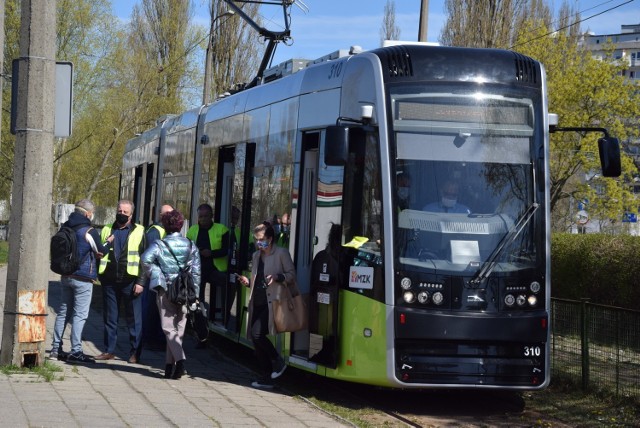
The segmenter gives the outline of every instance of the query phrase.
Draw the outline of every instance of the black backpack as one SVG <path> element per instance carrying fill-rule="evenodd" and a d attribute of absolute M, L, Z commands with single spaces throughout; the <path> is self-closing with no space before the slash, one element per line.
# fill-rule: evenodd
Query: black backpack
<path fill-rule="evenodd" d="M 174 258 L 179 268 L 179 272 L 171 284 L 167 284 L 167 298 L 173 303 L 180 306 L 185 305 L 189 306 L 196 302 L 197 298 L 194 281 L 191 272 L 191 267 L 186 262 L 184 266 L 180 266 L 180 263 L 170 247 L 164 241 L 160 241 L 169 251 Z M 191 252 L 191 244 L 190 242 L 189 255 Z"/>
<path fill-rule="evenodd" d="M 61 275 L 70 275 L 77 271 L 84 260 L 80 260 L 77 247 L 76 228 L 63 225 L 55 235 L 51 238 L 50 245 L 50 269 L 54 272 Z"/>

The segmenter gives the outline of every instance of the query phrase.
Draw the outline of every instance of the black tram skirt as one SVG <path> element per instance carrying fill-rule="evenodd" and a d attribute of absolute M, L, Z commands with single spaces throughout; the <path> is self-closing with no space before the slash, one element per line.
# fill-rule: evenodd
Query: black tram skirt
<path fill-rule="evenodd" d="M 537 388 L 545 383 L 548 317 L 546 312 L 512 314 L 500 316 L 493 314 L 457 314 L 453 313 L 439 314 L 396 308 L 395 339 L 395 372 L 399 381 L 410 384 L 420 383 L 440 385 L 457 385 Z"/>

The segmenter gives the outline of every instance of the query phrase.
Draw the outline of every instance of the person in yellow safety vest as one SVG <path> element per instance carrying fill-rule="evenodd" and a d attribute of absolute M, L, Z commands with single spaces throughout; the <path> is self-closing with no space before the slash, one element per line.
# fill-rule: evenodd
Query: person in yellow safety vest
<path fill-rule="evenodd" d="M 119 200 L 117 208 L 116 221 L 111 225 L 105 226 L 101 232 L 101 238 L 109 251 L 101 260 L 98 272 L 103 292 L 104 346 L 104 352 L 96 357 L 96 360 L 110 360 L 115 358 L 119 312 L 119 301 L 123 302 L 129 332 L 130 348 L 128 359 L 128 363 L 139 363 L 142 347 L 142 303 L 139 297 L 144 290 L 143 273 L 140 267 L 140 257 L 145 248 L 145 231 L 143 226 L 132 222 L 132 216 L 134 209 L 134 204 L 128 200 Z"/>
<path fill-rule="evenodd" d="M 156 302 L 157 293 L 150 289 L 147 282 L 142 295 L 142 338 L 144 347 L 151 350 L 160 350 L 164 351 L 166 346 L 166 338 L 162 328 L 158 306 Z M 166 233 L 160 222 L 155 222 L 146 229 L 146 245 L 145 250 L 150 247 L 152 243 L 158 240 L 164 239 Z M 159 216 L 174 210 L 173 206 L 166 204 L 161 206 Z"/>
<path fill-rule="evenodd" d="M 216 287 L 226 287 L 226 274 L 228 266 L 229 242 L 229 230 L 224 224 L 213 223 L 213 208 L 208 204 L 201 204 L 197 210 L 198 220 L 197 224 L 191 226 L 187 232 L 186 237 L 194 241 L 200 252 L 202 273 L 199 300 L 205 302 L 205 293 L 206 283 L 210 283 L 210 292 L 209 311 L 211 320 L 215 320 L 216 307 Z M 199 342 L 197 348 L 205 348 L 208 332 L 205 337 L 204 329 L 196 324 L 195 329 L 198 333 Z"/>

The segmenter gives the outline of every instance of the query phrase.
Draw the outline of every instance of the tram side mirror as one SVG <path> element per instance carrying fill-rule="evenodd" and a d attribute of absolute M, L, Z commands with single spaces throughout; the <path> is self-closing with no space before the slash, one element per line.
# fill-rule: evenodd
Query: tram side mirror
<path fill-rule="evenodd" d="M 599 153 L 602 171 L 602 175 L 606 177 L 619 177 L 621 174 L 621 162 L 619 142 L 617 138 L 609 137 L 603 137 L 598 140 Z"/>
<path fill-rule="evenodd" d="M 343 166 L 347 163 L 349 148 L 349 127 L 343 126 L 330 126 L 326 128 L 325 139 L 324 161 L 327 166 Z"/>

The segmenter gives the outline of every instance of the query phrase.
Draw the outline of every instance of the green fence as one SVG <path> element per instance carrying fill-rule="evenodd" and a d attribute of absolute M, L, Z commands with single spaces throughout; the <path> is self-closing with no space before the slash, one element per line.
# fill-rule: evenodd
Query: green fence
<path fill-rule="evenodd" d="M 629 310 L 609 306 L 592 304 L 587 301 L 576 301 L 552 298 L 551 313 L 552 336 L 551 341 L 552 376 L 567 377 L 587 390 L 603 390 L 613 393 L 617 396 L 640 399 L 640 311 Z"/>

